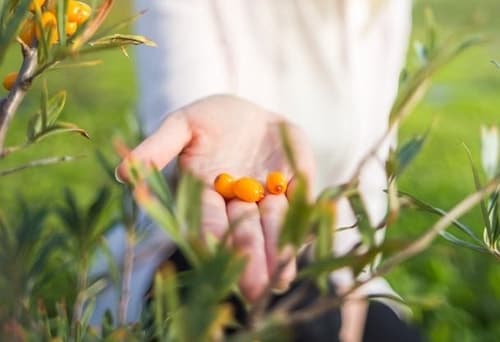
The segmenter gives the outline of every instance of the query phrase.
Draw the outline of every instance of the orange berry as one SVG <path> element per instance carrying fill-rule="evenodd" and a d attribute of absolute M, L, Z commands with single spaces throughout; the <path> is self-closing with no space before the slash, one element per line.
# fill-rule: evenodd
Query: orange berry
<path fill-rule="evenodd" d="M 56 17 L 55 16 L 52 12 L 47 12 L 42 13 L 41 19 L 42 27 L 46 30 L 51 32 L 49 42 L 50 44 L 54 44 L 58 42 L 57 21 Z M 37 24 L 35 31 L 36 31 L 36 35 L 38 39 L 41 39 L 42 35 L 42 33 Z"/>
<path fill-rule="evenodd" d="M 2 84 L 4 88 L 10 91 L 13 87 L 17 79 L 18 75 L 18 73 L 16 72 L 12 72 L 8 74 L 7 74 L 4 79 Z"/>
<path fill-rule="evenodd" d="M 261 200 L 264 196 L 264 187 L 256 180 L 252 178 L 248 177 L 243 177 L 235 182 L 233 188 L 234 193 L 238 199 L 247 202 L 257 202 Z"/>
<path fill-rule="evenodd" d="M 78 24 L 75 22 L 67 22 L 66 25 L 66 35 L 70 37 L 74 35 L 76 32 L 78 28 Z"/>
<path fill-rule="evenodd" d="M 234 181 L 235 181 L 233 177 L 230 175 L 226 173 L 222 173 L 217 176 L 214 181 L 214 187 L 216 191 L 217 192 L 226 199 L 231 199 L 235 197 L 235 194 L 233 190 Z"/>
<path fill-rule="evenodd" d="M 29 19 L 24 22 L 24 23 L 19 33 L 19 37 L 26 45 L 30 45 L 32 44 L 34 39 L 35 39 L 35 31 L 36 23 L 33 19 Z"/>
<path fill-rule="evenodd" d="M 90 16 L 92 10 L 89 5 L 83 2 L 79 1 L 69 1 L 67 8 L 67 17 L 69 22 L 75 22 L 80 25 L 87 21 Z"/>
<path fill-rule="evenodd" d="M 287 186 L 287 182 L 285 177 L 281 172 L 275 171 L 274 172 L 270 172 L 267 177 L 266 186 L 267 189 L 269 193 L 274 194 L 282 194 L 286 192 Z"/>
<path fill-rule="evenodd" d="M 30 3 L 29 10 L 33 12 L 34 12 L 38 9 L 42 9 L 41 8 L 44 4 L 46 0 L 32 0 L 31 5 Z"/>

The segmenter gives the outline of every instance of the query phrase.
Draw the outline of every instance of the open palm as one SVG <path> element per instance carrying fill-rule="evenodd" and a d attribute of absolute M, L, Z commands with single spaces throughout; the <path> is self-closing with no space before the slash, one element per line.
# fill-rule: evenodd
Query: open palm
<path fill-rule="evenodd" d="M 243 295 L 250 301 L 256 300 L 268 284 L 278 265 L 286 256 L 277 252 L 277 240 L 283 215 L 288 205 L 286 195 L 267 195 L 257 203 L 248 203 L 236 199 L 226 202 L 219 194 L 214 191 L 211 185 L 216 175 L 225 172 L 237 177 L 249 176 L 264 182 L 268 172 L 278 170 L 285 174 L 288 180 L 293 182 L 293 175 L 283 148 L 279 128 L 282 123 L 286 124 L 298 167 L 309 179 L 313 173 L 313 160 L 311 150 L 302 131 L 295 126 L 285 121 L 283 117 L 265 110 L 251 103 L 232 96 L 212 96 L 193 103 L 169 115 L 157 131 L 133 150 L 134 157 L 145 162 L 152 162 L 161 169 L 177 156 L 181 168 L 189 170 L 207 183 L 202 200 L 202 229 L 206 233 L 221 237 L 231 223 L 243 217 L 231 237 L 232 246 L 247 257 L 247 265 L 239 282 Z M 278 287 L 286 288 L 296 275 L 295 260 L 292 260 L 280 274 Z"/>

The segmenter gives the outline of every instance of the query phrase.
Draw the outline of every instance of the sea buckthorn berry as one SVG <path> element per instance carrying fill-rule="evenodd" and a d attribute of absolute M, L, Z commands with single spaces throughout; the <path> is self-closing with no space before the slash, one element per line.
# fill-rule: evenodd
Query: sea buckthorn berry
<path fill-rule="evenodd" d="M 33 19 L 29 19 L 24 22 L 24 23 L 19 33 L 19 37 L 26 45 L 30 45 L 32 44 L 34 39 L 35 39 L 35 31 L 36 23 Z"/>
<path fill-rule="evenodd" d="M 10 91 L 13 87 L 17 79 L 18 75 L 18 73 L 16 72 L 12 72 L 8 74 L 7 74 L 4 79 L 3 82 L 3 87 L 8 90 Z"/>
<path fill-rule="evenodd" d="M 32 0 L 31 5 L 30 3 L 29 9 L 30 11 L 34 12 L 38 9 L 36 8 L 41 9 L 41 8 L 44 4 L 47 1 L 45 0 Z"/>
<path fill-rule="evenodd" d="M 73 36 L 76 32 L 78 28 L 78 24 L 75 22 L 67 22 L 66 25 L 66 35 L 69 37 Z"/>
<path fill-rule="evenodd" d="M 267 177 L 266 183 L 266 187 L 269 193 L 274 194 L 282 194 L 286 192 L 287 186 L 287 182 L 285 177 L 281 172 L 275 171 L 274 172 L 270 172 Z"/>
<path fill-rule="evenodd" d="M 42 14 L 41 19 L 42 26 L 45 30 L 50 31 L 50 37 L 49 42 L 50 44 L 54 44 L 58 42 L 57 21 L 57 20 L 55 16 L 52 12 L 47 11 Z M 38 39 L 41 39 L 42 36 L 43 35 L 37 24 L 36 29 L 36 35 Z"/>
<path fill-rule="evenodd" d="M 233 190 L 233 186 L 235 182 L 234 178 L 230 175 L 226 173 L 222 173 L 217 176 L 214 181 L 214 187 L 216 191 L 217 192 L 226 199 L 231 199 L 235 197 L 235 194 Z"/>
<path fill-rule="evenodd" d="M 89 5 L 83 2 L 79 1 L 69 1 L 67 8 L 67 18 L 69 22 L 76 22 L 79 26 L 85 22 L 89 19 L 92 10 Z"/>
<path fill-rule="evenodd" d="M 243 177 L 235 182 L 233 188 L 234 193 L 238 199 L 247 202 L 257 202 L 261 200 L 264 196 L 264 187 L 256 180 L 252 178 L 248 177 Z"/>

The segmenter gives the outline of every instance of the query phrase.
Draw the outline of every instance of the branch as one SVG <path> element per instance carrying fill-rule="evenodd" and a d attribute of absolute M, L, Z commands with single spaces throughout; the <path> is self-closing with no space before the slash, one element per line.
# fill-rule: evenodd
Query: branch
<path fill-rule="evenodd" d="M 30 86 L 36 69 L 38 64 L 38 53 L 36 47 L 32 48 L 22 45 L 23 61 L 19 74 L 13 88 L 5 98 L 0 101 L 0 155 L 3 150 L 6 136 L 9 125 Z"/>
<path fill-rule="evenodd" d="M 135 235 L 133 230 L 135 226 L 131 225 L 127 230 L 126 235 L 126 247 L 124 260 L 122 284 L 121 296 L 120 298 L 118 316 L 118 324 L 125 326 L 127 322 L 127 318 L 128 306 L 130 298 L 130 287 L 132 279 L 132 274 L 134 261 L 134 257 Z"/>
<path fill-rule="evenodd" d="M 425 233 L 406 248 L 388 259 L 367 279 L 356 283 L 341 296 L 329 299 L 321 298 L 317 299 L 309 308 L 288 315 L 282 322 L 289 325 L 310 320 L 327 311 L 337 307 L 359 288 L 373 279 L 384 275 L 403 262 L 419 254 L 429 247 L 433 240 L 442 232 L 456 220 L 480 202 L 484 198 L 497 189 L 500 184 L 500 177 L 497 177 L 487 184 L 484 188 L 473 193 L 460 202 L 455 207 L 439 220 Z"/>
<path fill-rule="evenodd" d="M 62 156 L 58 157 L 52 157 L 39 160 L 32 161 L 26 164 L 20 165 L 10 169 L 0 170 L 0 177 L 9 175 L 25 169 L 43 166 L 46 166 L 63 162 L 68 162 L 76 160 L 82 158 L 82 156 Z"/>

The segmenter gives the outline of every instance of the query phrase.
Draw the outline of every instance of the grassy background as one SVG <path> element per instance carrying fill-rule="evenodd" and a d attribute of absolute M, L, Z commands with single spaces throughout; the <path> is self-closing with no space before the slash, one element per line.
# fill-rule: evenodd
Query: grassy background
<path fill-rule="evenodd" d="M 72 163 L 25 171 L 16 175 L 0 178 L 0 210 L 16 216 L 16 196 L 24 197 L 34 205 L 57 203 L 65 186 L 75 190 L 84 203 L 94 194 L 99 184 L 110 183 L 93 156 L 97 148 L 112 158 L 112 137 L 121 136 L 129 140 L 130 127 L 134 125 L 136 95 L 133 54 L 128 59 L 119 52 L 109 52 L 98 56 L 105 63 L 93 68 L 49 73 L 46 78 L 52 93 L 64 88 L 70 92 L 62 119 L 74 122 L 87 129 L 92 139 L 88 141 L 76 135 L 49 138 L 37 145 L 3 160 L 0 165 L 1 170 L 35 158 L 57 155 L 86 155 L 84 159 Z M 422 153 L 403 176 L 399 187 L 445 209 L 450 207 L 473 189 L 472 179 L 463 143 L 469 146 L 477 160 L 479 155 L 479 130 L 481 124 L 500 124 L 500 72 L 489 61 L 493 59 L 500 60 L 500 45 L 494 42 L 468 52 L 449 65 L 438 74 L 429 93 L 413 115 L 401 127 L 401 141 L 415 134 L 422 133 L 432 126 L 431 135 Z M 500 266 L 493 259 L 478 255 L 471 251 L 455 248 L 439 240 L 424 254 L 395 271 L 388 278 L 395 288 L 405 297 L 436 297 L 441 299 L 439 306 L 431 308 L 415 307 L 415 318 L 432 341 L 494 341 L 500 339 L 500 326 L 496 323 L 500 314 Z M 458 31 L 470 32 L 487 31 L 500 38 L 500 23 L 495 17 L 500 11 L 500 2 L 496 0 L 469 1 L 465 0 L 416 1 L 414 36 L 422 36 L 423 8 L 429 4 L 433 8 L 443 36 Z M 21 109 L 12 126 L 7 142 L 12 145 L 22 143 L 27 120 L 36 109 L 41 81 L 38 82 Z M 388 236 L 417 236 L 433 221 L 420 214 L 411 213 L 389 231 Z M 4 74 L 19 67 L 20 58 L 18 49 L 13 47 L 5 64 L 0 67 L 0 74 Z M 121 0 L 109 22 L 130 12 L 129 2 Z M 478 211 L 474 211 L 464 219 L 480 233 L 481 228 Z"/>

